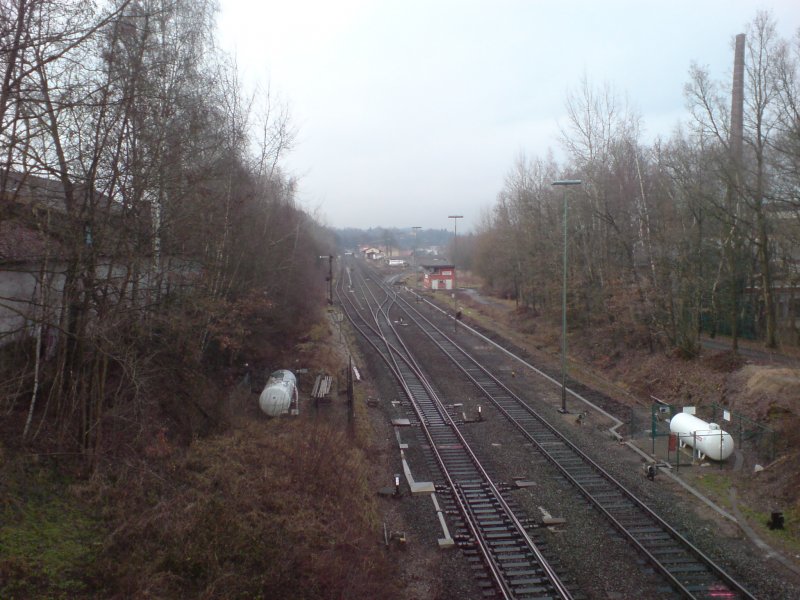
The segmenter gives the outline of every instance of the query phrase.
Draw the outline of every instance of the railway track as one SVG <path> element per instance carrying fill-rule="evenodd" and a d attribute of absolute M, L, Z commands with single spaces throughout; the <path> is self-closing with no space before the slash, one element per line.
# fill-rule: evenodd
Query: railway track
<path fill-rule="evenodd" d="M 401 307 L 410 323 L 415 323 L 452 362 L 535 448 L 550 461 L 613 526 L 664 578 L 674 590 L 685 598 L 754 598 L 746 589 L 656 514 L 623 485 L 571 442 L 450 337 L 445 331 L 419 312 L 416 307 L 398 294 L 396 306 Z"/>
<path fill-rule="evenodd" d="M 460 529 L 455 538 L 462 547 L 472 550 L 485 569 L 488 576 L 485 592 L 504 598 L 574 598 L 526 530 L 526 526 L 476 457 L 431 385 L 423 375 L 412 354 L 402 341 L 389 317 L 389 309 L 395 300 L 393 293 L 381 287 L 383 297 L 379 298 L 363 281 L 353 279 L 348 271 L 348 291 L 337 286 L 337 294 L 347 317 L 391 369 L 412 406 L 441 473 L 443 482 L 458 513 Z"/>
<path fill-rule="evenodd" d="M 401 314 L 405 325 L 418 327 L 452 363 L 508 421 L 520 433 L 544 456 L 656 571 L 677 595 L 688 598 L 720 598 L 753 599 L 753 595 L 706 555 L 655 513 L 622 484 L 576 446 L 465 350 L 438 325 L 419 311 L 415 305 L 387 286 L 381 285 L 383 319 L 390 324 L 390 308 L 397 319 Z M 432 439 L 431 444 L 446 459 L 450 450 L 467 444 L 462 440 Z M 474 473 L 461 472 L 454 480 L 457 493 L 464 491 L 457 483 L 471 480 Z M 430 421 L 425 403 L 433 400 L 423 400 L 421 420 Z M 406 348 L 393 329 L 395 346 Z M 410 352 L 405 348 L 404 358 L 414 365 Z M 450 418 L 449 431 L 458 431 Z M 437 410 L 439 414 L 445 414 L 439 403 Z M 461 468 L 456 460 L 456 473 Z M 435 429 L 444 425 L 435 422 Z M 373 285 L 379 285 L 373 275 Z"/>

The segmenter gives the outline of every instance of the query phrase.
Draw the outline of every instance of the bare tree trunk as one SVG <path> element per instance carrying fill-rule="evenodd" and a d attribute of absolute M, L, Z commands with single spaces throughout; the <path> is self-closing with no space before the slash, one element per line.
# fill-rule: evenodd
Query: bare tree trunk
<path fill-rule="evenodd" d="M 762 291 L 762 296 L 765 308 L 765 324 L 766 328 L 765 345 L 768 349 L 777 347 L 776 326 L 776 314 L 771 271 L 772 270 L 767 242 L 768 236 L 766 229 L 765 217 L 760 210 L 757 214 L 757 224 L 759 232 L 759 241 L 757 245 L 757 253 L 761 271 L 760 275 Z"/>
<path fill-rule="evenodd" d="M 42 343 L 42 335 L 46 311 L 46 289 L 49 284 L 47 279 L 48 259 L 48 254 L 46 252 L 40 272 L 40 284 L 38 304 L 38 310 L 39 314 L 37 320 L 35 342 L 34 382 L 29 409 L 22 435 L 22 439 L 26 439 L 29 433 L 37 400 L 40 381 L 41 353 Z M 49 229 L 49 212 L 48 214 L 48 231 Z"/>

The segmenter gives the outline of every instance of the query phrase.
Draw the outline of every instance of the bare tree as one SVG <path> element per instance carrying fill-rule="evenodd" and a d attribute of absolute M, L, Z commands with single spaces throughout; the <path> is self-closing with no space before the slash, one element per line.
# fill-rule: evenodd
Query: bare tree
<path fill-rule="evenodd" d="M 768 13 L 759 12 L 749 29 L 746 39 L 749 60 L 745 62 L 747 93 L 745 97 L 745 123 L 746 131 L 745 142 L 749 147 L 752 157 L 747 163 L 743 194 L 754 216 L 755 225 L 754 240 L 757 251 L 765 324 L 765 345 L 771 348 L 777 346 L 776 329 L 776 312 L 773 290 L 771 232 L 769 209 L 769 198 L 772 194 L 768 164 L 768 154 L 779 118 L 776 109 L 778 104 L 779 82 L 776 78 L 779 45 L 774 20 Z"/>
<path fill-rule="evenodd" d="M 32 215 L 25 226 L 36 227 L 59 249 L 42 268 L 34 312 L 33 385 L 23 436 L 35 435 L 43 425 L 58 431 L 61 443 L 79 447 L 92 458 L 105 443 L 108 418 L 120 417 L 135 424 L 149 401 L 152 382 L 163 376 L 153 357 L 169 355 L 186 368 L 201 362 L 230 361 L 250 343 L 248 337 L 279 328 L 298 328 L 313 311 L 314 292 L 325 286 L 301 281 L 316 270 L 315 255 L 334 252 L 316 224 L 294 205 L 295 182 L 282 173 L 278 164 L 293 135 L 286 109 L 267 103 L 267 114 L 260 115 L 260 151 L 251 156 L 249 135 L 252 100 L 244 95 L 233 64 L 217 53 L 213 42 L 214 4 L 195 0 L 118 0 L 98 10 L 89 2 L 66 5 L 40 0 L 20 0 L 3 4 L 4 13 L 15 16 L 0 27 L 0 69 L 4 82 L 0 103 L 3 198 L 24 193 L 50 221 Z M 44 330 L 59 332 L 53 356 L 44 352 Z"/>

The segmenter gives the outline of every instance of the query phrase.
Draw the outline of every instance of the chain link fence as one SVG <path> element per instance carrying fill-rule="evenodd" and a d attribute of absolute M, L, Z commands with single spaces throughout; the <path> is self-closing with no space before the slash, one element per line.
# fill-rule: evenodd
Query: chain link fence
<path fill-rule="evenodd" d="M 736 450 L 740 451 L 744 462 L 748 464 L 767 464 L 775 460 L 777 435 L 774 430 L 737 412 L 713 403 L 695 407 L 694 416 L 709 423 L 716 423 L 720 429 L 732 436 Z M 684 435 L 682 440 L 670 431 L 670 421 L 676 414 L 683 412 L 683 408 L 659 402 L 651 405 L 649 419 L 649 435 L 652 453 L 657 460 L 663 460 L 677 466 L 691 462 L 698 456 L 693 450 L 690 455 L 681 455 L 680 443 L 693 445 L 692 435 Z M 644 421 L 641 411 L 631 411 L 631 437 L 641 439 Z"/>

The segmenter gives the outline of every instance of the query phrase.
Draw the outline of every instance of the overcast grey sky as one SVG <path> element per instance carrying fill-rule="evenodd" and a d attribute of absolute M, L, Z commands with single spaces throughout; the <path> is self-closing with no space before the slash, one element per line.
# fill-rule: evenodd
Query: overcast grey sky
<path fill-rule="evenodd" d="M 471 230 L 483 210 L 491 206 L 518 154 L 544 157 L 550 148 L 560 156 L 559 125 L 564 125 L 566 93 L 576 90 L 584 74 L 593 86 L 611 85 L 642 117 L 645 139 L 668 135 L 685 115 L 683 89 L 692 62 L 707 66 L 715 77 L 728 81 L 733 67 L 732 39 L 763 8 L 777 18 L 780 36 L 790 38 L 800 29 L 800 0 L 688 0 L 586 0 L 220 0 L 220 44 L 236 58 L 246 82 L 266 85 L 288 105 L 299 136 L 283 167 L 300 179 L 299 198 L 304 207 L 317 214 L 324 223 L 336 227 L 401 227 L 450 228 L 449 214 L 465 215 L 458 229 Z"/>

